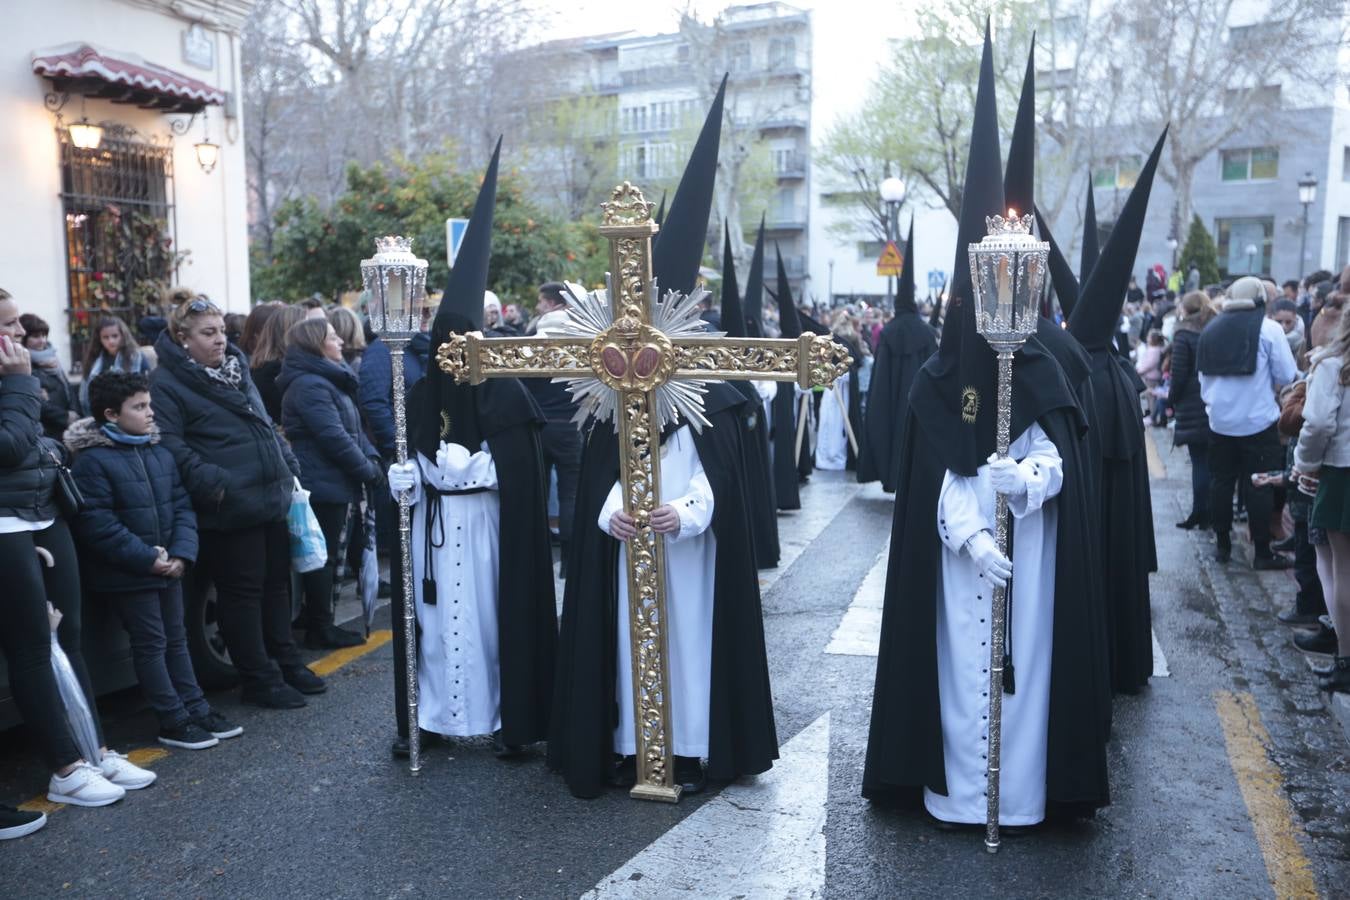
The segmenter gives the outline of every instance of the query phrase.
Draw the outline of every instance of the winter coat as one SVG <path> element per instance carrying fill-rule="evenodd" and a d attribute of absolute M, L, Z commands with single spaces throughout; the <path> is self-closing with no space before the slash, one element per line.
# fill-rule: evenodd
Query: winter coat
<path fill-rule="evenodd" d="M 281 370 L 282 361 L 274 360 L 263 364 L 250 372 L 267 414 L 274 423 L 281 423 L 282 391 L 276 382 Z"/>
<path fill-rule="evenodd" d="M 182 480 L 191 497 L 201 530 L 239 530 L 286 519 L 300 468 L 288 446 L 278 436 L 250 376 L 241 350 L 231 345 L 226 352 L 240 360 L 242 380 L 238 388 L 216 381 L 189 360 L 184 349 L 164 334 L 156 344 L 160 364 L 151 377 L 152 406 L 163 444 L 176 458 Z"/>
<path fill-rule="evenodd" d="M 377 480 L 380 474 L 379 455 L 364 434 L 356 402 L 357 376 L 345 363 L 339 364 L 297 347 L 292 347 L 286 354 L 277 383 L 282 392 L 282 423 L 288 441 L 301 467 L 301 485 L 311 492 L 311 502 L 350 503 L 359 501 L 362 484 Z"/>
<path fill-rule="evenodd" d="M 66 374 L 60 366 L 51 367 L 34 364 L 31 372 L 39 381 L 42 388 L 46 393 L 46 397 L 42 400 L 41 421 L 46 435 L 59 441 L 71 422 L 70 413 L 77 410 L 74 393 Z"/>
<path fill-rule="evenodd" d="M 158 557 L 157 545 L 166 549 L 169 557 L 195 562 L 198 548 L 196 517 L 173 455 L 161 445 L 158 433 L 152 434 L 150 443 L 134 446 L 113 441 L 91 417 L 73 423 L 65 434 L 65 444 L 74 456 L 72 472 L 86 503 L 72 524 L 79 545 L 83 581 L 93 591 L 110 593 L 161 589 L 171 583 L 171 579 L 150 572 Z"/>
<path fill-rule="evenodd" d="M 392 360 L 390 348 L 383 340 L 377 339 L 369 343 L 364 354 L 359 379 L 359 406 L 369 430 L 370 438 L 383 458 L 392 459 L 395 454 L 395 426 L 392 401 Z M 405 390 L 409 392 L 423 377 L 430 359 L 430 335 L 423 332 L 413 336 L 404 353 Z"/>
<path fill-rule="evenodd" d="M 1177 326 L 1171 349 L 1171 377 L 1168 400 L 1175 413 L 1174 443 L 1179 446 L 1210 443 L 1211 436 L 1207 411 L 1201 396 L 1201 390 L 1196 361 L 1200 335 L 1197 327 L 1182 320 Z"/>
<path fill-rule="evenodd" d="M 1314 472 L 1324 465 L 1339 468 L 1350 468 L 1350 386 L 1341 383 L 1340 377 L 1344 361 L 1341 357 L 1327 354 L 1323 351 L 1316 359 L 1308 380 L 1307 394 L 1303 409 L 1303 426 L 1299 434 L 1295 456 L 1295 466 L 1302 472 Z"/>
<path fill-rule="evenodd" d="M 65 453 L 61 445 L 44 436 L 40 422 L 40 383 L 34 375 L 0 375 L 0 517 L 15 517 L 32 523 L 56 519 L 58 511 L 53 490 L 57 475 L 57 463 L 52 457 L 53 451 L 64 462 Z"/>

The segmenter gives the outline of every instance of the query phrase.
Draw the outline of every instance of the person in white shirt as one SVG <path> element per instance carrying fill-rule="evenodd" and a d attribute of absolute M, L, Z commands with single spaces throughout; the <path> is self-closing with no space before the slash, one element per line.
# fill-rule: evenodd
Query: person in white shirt
<path fill-rule="evenodd" d="M 1252 474 L 1280 469 L 1284 460 L 1276 425 L 1280 412 L 1276 397 L 1279 389 L 1299 377 L 1297 367 L 1281 324 L 1265 317 L 1266 294 L 1262 283 L 1254 277 L 1243 277 L 1232 284 L 1220 315 L 1207 325 L 1200 338 L 1197 358 L 1201 389 L 1213 437 L 1209 452 L 1211 475 L 1211 522 L 1216 535 L 1216 560 L 1226 563 L 1231 557 L 1232 498 L 1236 486 L 1244 492 L 1254 548 L 1254 569 L 1283 569 L 1292 565 L 1289 559 L 1271 552 L 1269 520 L 1273 507 L 1273 489 L 1268 485 L 1257 487 L 1250 482 Z"/>

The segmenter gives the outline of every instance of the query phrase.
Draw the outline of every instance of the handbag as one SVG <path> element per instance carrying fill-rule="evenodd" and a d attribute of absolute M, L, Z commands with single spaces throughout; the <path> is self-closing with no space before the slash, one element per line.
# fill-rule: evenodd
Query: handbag
<path fill-rule="evenodd" d="M 84 509 L 85 501 L 71 471 L 50 447 L 44 445 L 45 450 L 55 465 L 57 475 L 53 491 L 58 508 L 63 518 L 72 519 Z"/>

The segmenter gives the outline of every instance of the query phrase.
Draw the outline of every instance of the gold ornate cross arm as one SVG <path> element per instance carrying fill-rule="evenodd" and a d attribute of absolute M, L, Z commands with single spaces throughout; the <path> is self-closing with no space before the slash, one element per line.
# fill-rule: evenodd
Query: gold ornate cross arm
<path fill-rule="evenodd" d="M 591 374 L 593 370 L 589 357 L 592 341 L 581 338 L 559 337 L 486 338 L 478 331 L 461 336 L 457 335 L 438 349 L 438 358 L 442 369 L 460 383 L 479 384 L 490 377 L 574 377 Z"/>
<path fill-rule="evenodd" d="M 714 339 L 680 338 L 674 340 L 674 370 L 670 378 L 678 380 L 734 380 L 749 379 L 775 381 L 794 381 L 804 388 L 831 384 L 849 370 L 852 360 L 845 347 L 827 336 L 805 334 L 795 339 L 730 338 L 723 337 Z"/>

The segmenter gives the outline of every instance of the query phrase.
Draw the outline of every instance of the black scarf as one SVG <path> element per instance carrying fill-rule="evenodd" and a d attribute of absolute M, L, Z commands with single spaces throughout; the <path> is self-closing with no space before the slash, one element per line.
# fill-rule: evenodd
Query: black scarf
<path fill-rule="evenodd" d="M 1229 300 L 1224 311 L 1207 325 L 1201 333 L 1197 356 L 1197 368 L 1202 374 L 1212 376 L 1249 375 L 1255 372 L 1260 342 L 1260 333 L 1265 314 L 1264 303 Z"/>

